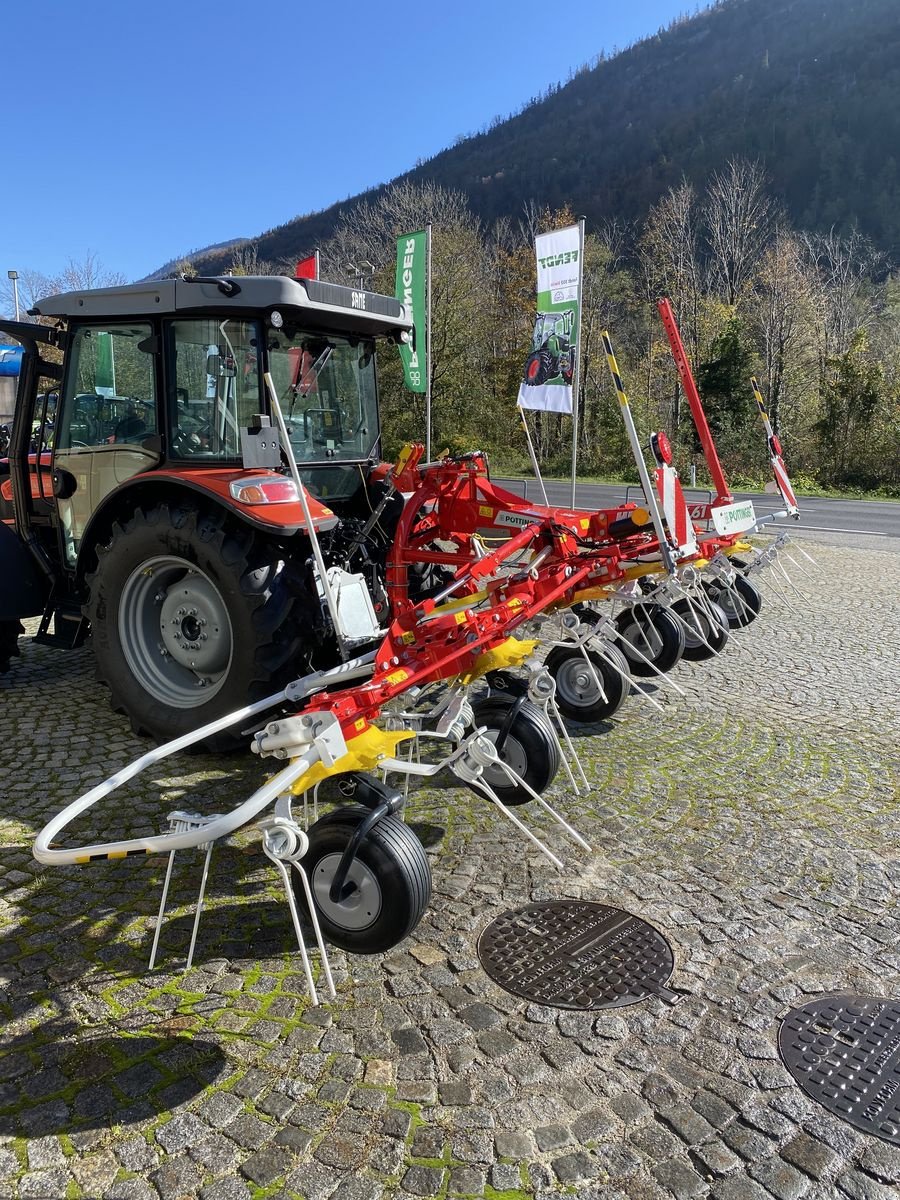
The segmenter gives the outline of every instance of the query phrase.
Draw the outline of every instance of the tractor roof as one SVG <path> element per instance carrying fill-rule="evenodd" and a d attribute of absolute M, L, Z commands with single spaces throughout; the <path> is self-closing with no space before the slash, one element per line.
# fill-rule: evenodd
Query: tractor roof
<path fill-rule="evenodd" d="M 62 317 L 68 319 L 114 319 L 153 315 L 236 316 L 268 316 L 274 309 L 282 312 L 282 318 L 311 327 L 366 336 L 398 334 L 413 328 L 403 306 L 397 298 L 317 280 L 297 279 L 286 276 L 226 276 L 194 279 L 182 277 L 53 295 L 39 301 L 29 315 Z"/>

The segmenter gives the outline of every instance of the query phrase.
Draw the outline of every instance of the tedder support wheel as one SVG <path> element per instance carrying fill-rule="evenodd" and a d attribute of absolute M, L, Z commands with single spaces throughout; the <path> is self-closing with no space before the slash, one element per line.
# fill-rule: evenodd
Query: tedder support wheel
<path fill-rule="evenodd" d="M 736 629 L 747 626 L 755 620 L 761 610 L 762 598 L 758 590 L 751 581 L 742 575 L 737 575 L 729 586 L 719 580 L 706 580 L 703 584 L 704 590 L 711 600 L 720 607 L 727 617 L 729 628 Z"/>
<path fill-rule="evenodd" d="M 684 598 L 672 603 L 672 610 L 679 615 L 685 624 L 684 633 L 685 639 L 684 658 L 693 661 L 703 661 L 712 657 L 723 649 L 728 639 L 728 618 L 724 611 L 716 604 L 709 601 L 704 605 L 695 600 Z M 712 616 L 706 611 L 707 605 L 712 611 Z"/>
<path fill-rule="evenodd" d="M 529 701 L 519 697 L 492 695 L 473 704 L 475 727 L 486 726 L 486 737 L 496 744 L 505 732 L 499 757 L 537 793 L 542 794 L 555 777 L 560 765 L 559 746 L 554 733 L 548 726 L 542 713 Z M 484 771 L 484 779 L 504 805 L 517 806 L 529 802 L 533 797 L 525 787 L 509 779 L 499 766 L 491 766 Z M 512 720 L 508 722 L 513 708 Z"/>
<path fill-rule="evenodd" d="M 357 804 L 329 812 L 308 828 L 309 848 L 302 861 L 311 885 L 323 936 L 331 943 L 348 952 L 360 954 L 384 953 L 404 939 L 417 926 L 431 897 L 431 873 L 425 850 L 411 829 L 395 816 L 386 816 L 376 823 L 362 840 L 348 872 L 345 891 L 352 887 L 344 900 L 332 901 L 328 893 L 344 852 L 358 825 L 368 816 L 370 810 Z M 295 877 L 293 883 L 297 903 L 304 912 L 308 908 L 300 879 Z"/>
<path fill-rule="evenodd" d="M 622 639 L 617 645 L 628 660 L 631 674 L 640 677 L 651 677 L 657 672 L 667 672 L 680 661 L 685 647 L 685 635 L 681 624 L 668 612 L 658 604 L 630 606 L 618 615 L 615 622 Z"/>
<path fill-rule="evenodd" d="M 24 632 L 24 627 L 19 620 L 1 620 L 0 625 L 0 674 L 8 672 L 11 667 L 11 657 L 19 657 L 18 636 Z"/>
<path fill-rule="evenodd" d="M 89 599 L 84 611 L 90 620 L 98 677 L 110 686 L 112 707 L 127 714 L 135 731 L 162 740 L 172 739 L 273 692 L 303 672 L 298 610 L 303 602 L 288 584 L 288 572 L 277 548 L 249 528 L 227 523 L 225 511 L 197 512 L 184 507 L 162 504 L 115 524 L 107 544 L 98 547 L 97 569 L 88 576 Z M 239 729 L 210 738 L 209 748 L 226 749 L 242 744 Z"/>
<path fill-rule="evenodd" d="M 613 646 L 605 646 L 602 653 L 591 647 L 557 646 L 546 656 L 545 665 L 556 683 L 556 702 L 562 714 L 570 720 L 578 722 L 594 722 L 606 719 L 618 711 L 630 691 L 629 664 L 622 653 Z"/>

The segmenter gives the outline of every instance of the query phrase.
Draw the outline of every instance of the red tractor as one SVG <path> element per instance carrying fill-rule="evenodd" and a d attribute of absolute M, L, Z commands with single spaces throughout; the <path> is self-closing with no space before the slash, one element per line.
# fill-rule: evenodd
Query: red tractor
<path fill-rule="evenodd" d="M 42 617 L 35 641 L 73 649 L 90 633 L 99 678 L 109 686 L 113 707 L 127 714 L 135 730 L 164 740 L 192 730 L 318 667 L 331 666 L 377 635 L 386 615 L 384 561 L 401 503 L 371 473 L 381 454 L 375 355 L 377 339 L 408 340 L 411 327 L 397 299 L 318 281 L 282 277 L 180 278 L 49 297 L 31 312 L 42 324 L 0 321 L 0 329 L 24 347 L 9 457 L 0 464 L 0 671 L 8 670 L 24 617 Z M 313 560 L 306 518 L 273 418 L 272 390 L 279 400 L 329 574 L 348 563 L 367 584 L 365 601 L 356 587 L 341 640 L 335 630 Z M 51 391 L 59 393 L 55 413 L 48 411 Z M 352 616 L 363 610 L 356 635 Z"/>

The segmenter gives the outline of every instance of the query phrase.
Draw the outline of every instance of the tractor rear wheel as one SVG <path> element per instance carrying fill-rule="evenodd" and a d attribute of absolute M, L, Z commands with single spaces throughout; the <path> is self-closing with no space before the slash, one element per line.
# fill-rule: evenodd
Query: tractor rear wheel
<path fill-rule="evenodd" d="M 525 377 L 525 383 L 531 386 L 539 386 L 554 374 L 553 369 L 553 357 L 545 350 L 533 351 L 526 360 Z"/>
<path fill-rule="evenodd" d="M 98 677 L 110 687 L 112 707 L 127 714 L 135 731 L 163 741 L 178 737 L 278 690 L 305 670 L 300 623 L 303 590 L 288 585 L 289 570 L 278 549 L 250 529 L 227 522 L 225 511 L 196 512 L 185 507 L 161 504 L 146 511 L 138 509 L 123 524 L 115 523 L 107 543 L 98 547 L 97 569 L 88 576 L 89 599 L 84 611 L 90 620 Z M 237 728 L 209 738 L 206 748 L 229 749 L 242 744 Z"/>
<path fill-rule="evenodd" d="M 18 638 L 24 631 L 24 627 L 19 620 L 2 620 L 0 624 L 0 674 L 8 672 L 11 667 L 11 658 L 19 656 Z"/>

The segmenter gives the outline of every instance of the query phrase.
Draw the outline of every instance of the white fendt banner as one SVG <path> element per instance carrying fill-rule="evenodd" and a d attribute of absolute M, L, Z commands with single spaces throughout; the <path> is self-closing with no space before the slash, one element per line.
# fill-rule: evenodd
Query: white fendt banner
<path fill-rule="evenodd" d="M 581 291 L 582 265 L 580 230 L 578 225 L 537 236 L 535 242 L 537 269 L 537 310 L 531 350 L 526 361 L 524 375 L 519 391 L 517 403 L 522 408 L 572 414 L 573 377 L 577 358 L 578 317 Z"/>

